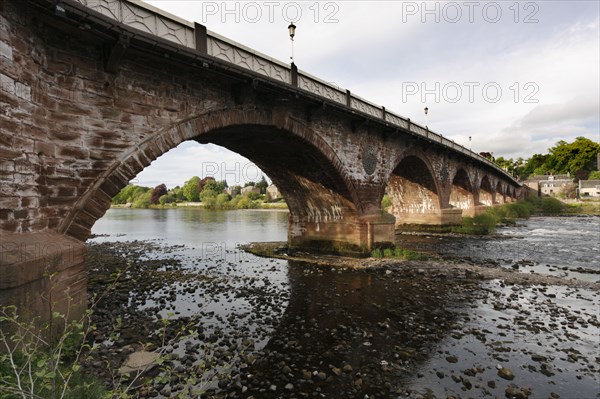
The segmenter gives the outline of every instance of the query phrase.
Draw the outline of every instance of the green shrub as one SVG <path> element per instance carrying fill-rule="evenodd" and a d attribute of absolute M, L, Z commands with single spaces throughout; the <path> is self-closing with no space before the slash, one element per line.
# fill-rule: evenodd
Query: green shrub
<path fill-rule="evenodd" d="M 461 226 L 457 226 L 451 230 L 454 232 L 466 234 L 472 234 L 485 235 L 490 233 L 494 231 L 498 220 L 494 215 L 494 211 L 490 210 L 490 212 L 483 213 L 474 217 L 463 217 Z"/>
<path fill-rule="evenodd" d="M 398 247 L 394 247 L 392 248 L 376 248 L 371 251 L 371 257 L 379 259 L 386 258 L 392 258 L 410 260 L 424 260 L 428 258 L 426 256 L 418 252 Z"/>
<path fill-rule="evenodd" d="M 147 191 L 147 192 L 141 194 L 136 197 L 132 204 L 133 209 L 134 208 L 148 208 L 150 205 L 151 193 L 152 195 L 151 191 Z"/>
<path fill-rule="evenodd" d="M 379 248 L 374 248 L 371 253 L 371 257 L 381 259 L 379 258 L 383 258 L 383 253 L 381 249 Z"/>
<path fill-rule="evenodd" d="M 381 206 L 382 210 L 386 210 L 391 207 L 392 204 L 391 201 L 390 197 L 386 194 L 384 194 L 384 195 L 381 202 Z"/>
<path fill-rule="evenodd" d="M 541 201 L 540 209 L 541 213 L 553 215 L 561 213 L 565 208 L 564 204 L 560 201 L 554 198 L 550 197 L 544 197 Z"/>
<path fill-rule="evenodd" d="M 517 218 L 529 218 L 535 209 L 533 204 L 529 202 L 523 201 L 519 202 L 505 205 L 515 216 Z"/>

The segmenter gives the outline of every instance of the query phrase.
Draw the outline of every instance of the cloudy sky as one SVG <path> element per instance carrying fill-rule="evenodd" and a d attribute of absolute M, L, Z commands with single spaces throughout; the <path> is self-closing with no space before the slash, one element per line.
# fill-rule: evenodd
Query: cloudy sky
<path fill-rule="evenodd" d="M 290 62 L 291 48 L 287 27 L 292 19 L 297 26 L 295 41 L 295 63 L 300 69 L 420 123 L 476 151 L 493 152 L 495 156 L 526 158 L 535 153 L 544 153 L 559 140 L 571 141 L 579 135 L 599 142 L 600 116 L 600 3 L 596 1 L 463 1 L 294 1 L 185 1 L 169 0 L 146 2 L 184 19 L 204 24 L 208 29 L 284 62 Z M 137 177 L 135 183 L 151 186 L 164 182 L 171 188 L 194 175 L 215 175 L 218 179 L 226 176 L 230 185 L 252 179 L 259 174 L 249 161 L 220 147 L 186 142 L 161 157 Z M 430 109 L 426 120 L 423 110 L 426 105 Z"/>

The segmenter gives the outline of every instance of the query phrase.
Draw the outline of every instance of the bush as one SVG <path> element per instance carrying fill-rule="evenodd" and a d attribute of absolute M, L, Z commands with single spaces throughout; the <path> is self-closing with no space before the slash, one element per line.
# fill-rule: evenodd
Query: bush
<path fill-rule="evenodd" d="M 256 205 L 249 196 L 242 196 L 237 202 L 237 209 L 250 209 L 258 207 Z"/>
<path fill-rule="evenodd" d="M 494 211 L 490 211 L 473 217 L 463 217 L 461 226 L 457 226 L 451 230 L 454 232 L 466 234 L 471 234 L 486 235 L 494 231 L 498 220 L 495 216 Z"/>
<path fill-rule="evenodd" d="M 381 206 L 382 210 L 386 210 L 391 207 L 392 204 L 391 201 L 390 197 L 386 194 L 384 194 L 384 195 L 381 202 Z"/>
<path fill-rule="evenodd" d="M 148 191 L 136 197 L 132 204 L 133 209 L 134 208 L 147 208 L 150 206 L 151 202 L 151 197 L 152 191 Z"/>
<path fill-rule="evenodd" d="M 513 213 L 515 218 L 525 218 L 525 219 L 529 218 L 535 209 L 533 204 L 525 201 L 504 205 L 509 209 L 509 211 Z"/>
<path fill-rule="evenodd" d="M 225 193 L 221 193 L 216 196 L 215 203 L 215 208 L 218 209 L 224 210 L 225 209 L 230 209 L 231 205 L 229 195 Z"/>
<path fill-rule="evenodd" d="M 380 259 L 383 258 L 392 258 L 410 260 L 424 260 L 428 258 L 426 256 L 418 252 L 398 247 L 394 247 L 392 248 L 376 248 L 371 251 L 371 257 Z"/>
<path fill-rule="evenodd" d="M 560 201 L 554 198 L 550 197 L 544 197 L 541 201 L 540 209 L 541 213 L 553 215 L 561 213 L 564 209 L 564 204 Z"/>

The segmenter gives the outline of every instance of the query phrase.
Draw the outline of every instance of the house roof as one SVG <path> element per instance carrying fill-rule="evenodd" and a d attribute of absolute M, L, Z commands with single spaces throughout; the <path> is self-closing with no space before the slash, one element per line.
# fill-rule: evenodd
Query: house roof
<path fill-rule="evenodd" d="M 600 186 L 600 180 L 580 180 L 579 182 L 580 188 L 595 188 L 598 186 Z"/>
<path fill-rule="evenodd" d="M 571 181 L 574 179 L 568 174 L 559 174 L 555 175 L 536 175 L 528 177 L 529 178 L 525 181 L 527 182 L 531 182 L 551 181 L 557 181 L 566 180 Z"/>

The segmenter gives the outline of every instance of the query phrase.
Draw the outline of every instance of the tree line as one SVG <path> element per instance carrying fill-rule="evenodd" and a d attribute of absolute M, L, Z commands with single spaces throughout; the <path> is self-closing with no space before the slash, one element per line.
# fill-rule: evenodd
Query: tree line
<path fill-rule="evenodd" d="M 583 137 L 577 137 L 571 144 L 563 140 L 557 142 L 555 146 L 548 149 L 548 154 L 535 154 L 526 160 L 519 158 L 516 159 L 500 157 L 494 159 L 494 162 L 503 169 L 517 177 L 521 180 L 525 180 L 529 177 L 536 175 L 559 174 L 570 174 L 576 181 L 581 180 L 595 180 L 600 179 L 600 172 L 598 172 L 597 157 L 600 150 L 600 144 Z"/>
<path fill-rule="evenodd" d="M 246 182 L 244 187 L 252 186 L 256 187 L 258 192 L 252 192 L 242 195 L 242 186 L 236 185 L 226 192 L 228 185 L 226 181 L 217 181 L 211 177 L 202 178 L 194 176 L 181 185 L 168 190 L 165 184 L 161 184 L 153 188 L 129 184 L 113 197 L 112 205 L 129 205 L 134 208 L 145 208 L 175 205 L 184 202 L 201 202 L 204 208 L 209 209 L 247 209 L 260 207 L 261 202 L 268 202 L 272 201 L 267 192 L 268 183 L 264 176 L 257 182 Z"/>

